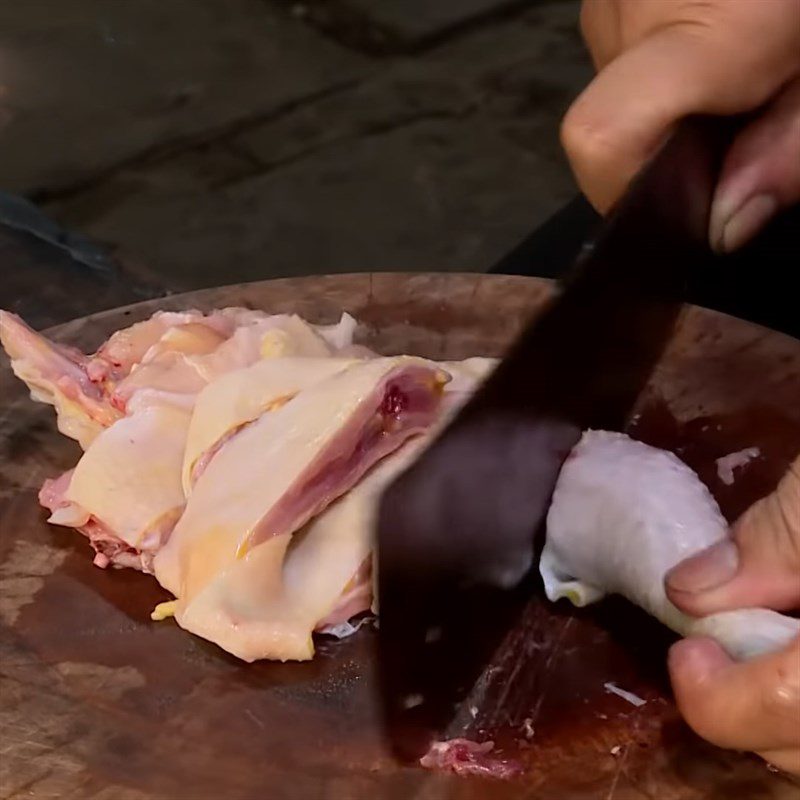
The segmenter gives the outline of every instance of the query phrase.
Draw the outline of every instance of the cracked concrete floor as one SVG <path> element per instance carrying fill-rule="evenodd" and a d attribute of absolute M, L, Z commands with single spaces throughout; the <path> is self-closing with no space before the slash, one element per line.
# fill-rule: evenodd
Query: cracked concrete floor
<path fill-rule="evenodd" d="M 558 120 L 589 77 L 590 66 L 577 32 L 578 0 L 380 0 L 314 0 L 290 3 L 277 0 L 30 0 L 0 4 L 0 188 L 30 197 L 57 221 L 109 245 L 124 262 L 144 264 L 168 290 L 178 290 L 275 276 L 358 270 L 484 270 L 575 193 L 575 187 L 558 145 Z"/>

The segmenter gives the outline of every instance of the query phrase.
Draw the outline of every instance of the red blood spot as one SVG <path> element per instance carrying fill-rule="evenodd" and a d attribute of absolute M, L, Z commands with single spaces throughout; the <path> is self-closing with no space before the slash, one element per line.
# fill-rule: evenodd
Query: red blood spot
<path fill-rule="evenodd" d="M 409 402 L 409 397 L 396 386 L 391 386 L 385 394 L 380 410 L 381 414 L 388 416 L 398 417 L 407 407 Z"/>

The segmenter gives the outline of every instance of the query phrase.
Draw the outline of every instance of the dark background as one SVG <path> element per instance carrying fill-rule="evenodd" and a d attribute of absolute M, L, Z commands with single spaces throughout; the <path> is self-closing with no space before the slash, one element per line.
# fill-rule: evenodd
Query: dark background
<path fill-rule="evenodd" d="M 43 233 L 40 223 L 14 200 L 25 196 L 67 230 L 83 232 L 105 249 L 87 256 L 82 242 L 68 242 L 80 264 L 54 266 L 50 280 L 96 296 L 87 304 L 68 297 L 61 312 L 31 306 L 39 324 L 123 301 L 118 279 L 141 290 L 180 290 L 276 276 L 363 270 L 485 270 L 576 193 L 558 142 L 559 117 L 592 73 L 578 33 L 578 0 L 316 0 L 294 3 L 272 0 L 31 0 L 0 4 L 0 188 L 14 196 L 1 198 L 0 217 L 6 224 Z M 33 301 L 46 277 L 31 273 L 6 230 L 0 248 L 4 272 L 0 306 Z M 45 238 L 63 238 L 63 231 L 48 231 Z M 41 248 L 30 257 L 42 262 Z"/>

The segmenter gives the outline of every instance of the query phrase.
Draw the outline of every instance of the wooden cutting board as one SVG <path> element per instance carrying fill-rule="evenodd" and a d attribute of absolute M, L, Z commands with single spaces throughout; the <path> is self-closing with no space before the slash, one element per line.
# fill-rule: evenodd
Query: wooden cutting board
<path fill-rule="evenodd" d="M 151 623 L 148 612 L 166 596 L 152 578 L 133 572 L 96 569 L 86 540 L 73 532 L 48 526 L 35 498 L 42 480 L 74 465 L 79 448 L 56 432 L 50 408 L 31 403 L 3 360 L 0 373 L 0 798 L 89 798 L 93 800 L 214 799 L 323 800 L 397 799 L 602 800 L 797 799 L 799 787 L 751 756 L 722 752 L 696 739 L 677 718 L 662 665 L 669 636 L 658 626 L 618 601 L 581 614 L 534 600 L 520 627 L 502 649 L 473 725 L 475 735 L 495 738 L 502 749 L 526 763 L 526 776 L 513 783 L 454 778 L 394 764 L 381 741 L 375 702 L 374 631 L 364 629 L 346 642 L 319 639 L 317 658 L 311 663 L 246 665 L 168 622 Z M 636 430 L 643 439 L 674 449 L 699 470 L 730 517 L 772 486 L 800 447 L 800 341 L 712 312 L 690 309 L 640 411 Z M 500 354 L 524 321 L 552 290 L 548 281 L 515 277 L 439 274 L 365 274 L 270 281 L 196 292 L 93 315 L 51 330 L 53 337 L 91 351 L 110 333 L 158 310 L 246 305 L 332 323 L 346 309 L 367 325 L 362 341 L 383 353 L 413 353 L 438 359 Z M 731 488 L 716 478 L 714 458 L 750 445 L 759 445 L 764 457 L 748 466 Z M 638 709 L 603 690 L 609 680 L 648 701 Z"/>

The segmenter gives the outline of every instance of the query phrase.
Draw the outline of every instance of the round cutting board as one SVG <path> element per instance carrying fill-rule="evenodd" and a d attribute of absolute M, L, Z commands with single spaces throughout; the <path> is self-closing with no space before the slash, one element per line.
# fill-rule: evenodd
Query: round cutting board
<path fill-rule="evenodd" d="M 691 800 L 716 797 L 769 800 L 797 797 L 797 786 L 753 756 L 724 752 L 701 742 L 677 718 L 662 665 L 669 638 L 657 624 L 616 601 L 585 612 L 535 601 L 503 650 L 476 716 L 474 735 L 494 738 L 506 754 L 522 761 L 527 771 L 519 781 L 504 783 L 433 774 L 392 762 L 381 738 L 375 698 L 374 631 L 366 628 L 345 642 L 319 638 L 317 658 L 310 663 L 241 663 L 207 642 L 180 631 L 172 621 L 150 622 L 149 611 L 167 596 L 148 575 L 93 568 L 88 543 L 74 532 L 49 526 L 35 496 L 43 480 L 75 465 L 79 448 L 56 432 L 51 408 L 32 403 L 4 360 L 0 366 L 0 798 L 90 798 L 94 800 L 217 799 L 317 800 L 440 798 L 539 798 L 543 800 Z M 675 450 L 700 472 L 731 519 L 773 485 L 800 447 L 800 341 L 712 312 L 692 307 L 686 315 L 635 419 L 637 436 Z M 362 342 L 384 353 L 411 353 L 439 359 L 500 355 L 523 323 L 553 290 L 548 281 L 516 277 L 440 274 L 363 274 L 268 281 L 164 298 L 79 319 L 48 332 L 57 339 L 91 351 L 113 331 L 160 310 L 242 305 L 298 314 L 314 322 L 333 322 L 344 309 L 363 322 Z M 740 471 L 732 487 L 717 479 L 714 458 L 754 444 L 763 455 Z M 607 681 L 639 694 L 647 703 L 637 708 L 603 689 Z"/>

